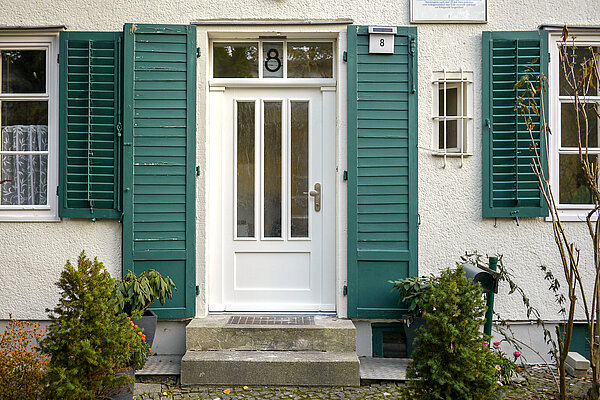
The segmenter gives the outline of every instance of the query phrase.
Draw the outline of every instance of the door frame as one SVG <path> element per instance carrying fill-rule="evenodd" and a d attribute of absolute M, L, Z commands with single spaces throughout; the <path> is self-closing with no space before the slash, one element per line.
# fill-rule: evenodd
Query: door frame
<path fill-rule="evenodd" d="M 337 316 L 346 317 L 346 299 L 342 291 L 346 283 L 346 183 L 343 178 L 346 167 L 346 123 L 346 100 L 346 66 L 343 60 L 343 54 L 346 48 L 346 25 L 351 21 L 337 21 L 312 24 L 300 24 L 284 21 L 277 22 L 269 21 L 241 24 L 232 28 L 231 21 L 206 21 L 197 23 L 198 42 L 201 59 L 199 67 L 198 85 L 205 88 L 198 101 L 199 116 L 198 131 L 206 133 L 204 143 L 199 137 L 198 152 L 204 161 L 200 167 L 200 177 L 199 188 L 206 187 L 206 191 L 199 190 L 197 201 L 199 216 L 197 226 L 198 236 L 207 238 L 197 248 L 198 256 L 197 281 L 199 285 L 197 305 L 198 316 L 202 316 L 222 308 L 221 304 L 209 303 L 221 289 L 213 283 L 220 278 L 222 248 L 220 218 L 221 212 L 215 212 L 221 190 L 221 171 L 217 171 L 219 152 L 214 150 L 220 146 L 219 136 L 210 132 L 223 132 L 221 121 L 214 116 L 221 115 L 226 87 L 320 87 L 324 98 L 333 100 L 335 112 L 324 116 L 323 122 L 330 125 L 329 132 L 334 131 L 334 135 L 325 135 L 335 152 L 334 160 L 323 170 L 331 169 L 329 187 L 335 187 L 335 210 L 324 224 L 329 230 L 323 234 L 335 238 L 335 249 L 323 263 L 333 263 L 335 272 L 334 293 L 332 297 Z M 325 39 L 334 41 L 334 79 L 314 79 L 270 81 L 246 79 L 210 79 L 212 40 L 230 40 L 257 39 L 261 36 L 280 37 L 295 40 Z"/>

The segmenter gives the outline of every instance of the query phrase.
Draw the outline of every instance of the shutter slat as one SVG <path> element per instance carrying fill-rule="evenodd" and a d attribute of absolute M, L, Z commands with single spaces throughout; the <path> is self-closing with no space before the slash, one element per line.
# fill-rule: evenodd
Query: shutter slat
<path fill-rule="evenodd" d="M 124 173 L 123 270 L 131 269 L 137 273 L 151 268 L 172 279 L 178 288 L 165 306 L 152 305 L 159 318 L 187 318 L 195 316 L 195 115 L 196 83 L 195 28 L 191 26 L 126 24 L 124 44 L 125 96 L 127 112 L 124 116 L 124 141 L 133 145 L 124 148 Z"/>
<path fill-rule="evenodd" d="M 483 168 L 483 217 L 543 217 L 548 215 L 547 206 L 538 186 L 538 179 L 531 167 L 531 161 L 533 154 L 531 150 L 531 137 L 523 118 L 515 108 L 517 98 L 525 92 L 525 88 L 515 88 L 516 84 L 526 75 L 530 75 L 533 81 L 540 72 L 547 77 L 548 71 L 547 31 L 534 31 L 532 32 L 483 32 L 483 39 Z M 540 148 L 545 148 L 544 135 L 540 135 L 539 129 L 542 125 L 540 118 L 533 116 L 534 131 L 533 136 Z M 546 152 L 541 152 L 543 168 L 547 170 Z M 544 98 L 544 107 L 547 108 L 548 101 Z M 539 106 L 542 100 L 538 97 L 536 100 Z M 546 109 L 544 115 L 548 115 Z"/>
<path fill-rule="evenodd" d="M 122 32 L 61 32 L 60 41 L 60 54 L 67 55 L 60 58 L 60 144 L 59 213 L 60 217 L 83 218 L 119 218 L 121 214 L 120 167 L 120 147 L 118 129 L 120 114 L 121 48 Z"/>
<path fill-rule="evenodd" d="M 391 293 L 387 281 L 417 274 L 416 197 L 417 170 L 416 137 L 416 28 L 399 28 L 395 40 L 395 55 L 368 54 L 368 33 L 366 27 L 348 26 L 348 270 L 348 316 L 355 318 L 400 318 L 405 309 L 398 305 L 396 296 Z"/>

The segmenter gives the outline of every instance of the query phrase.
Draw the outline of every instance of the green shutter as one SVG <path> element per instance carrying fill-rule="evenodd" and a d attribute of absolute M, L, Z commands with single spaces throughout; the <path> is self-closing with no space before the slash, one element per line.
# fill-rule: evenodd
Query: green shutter
<path fill-rule="evenodd" d="M 156 303 L 153 308 L 160 318 L 186 318 L 195 316 L 195 161 L 196 42 L 194 26 L 125 24 L 124 45 L 124 136 L 123 199 L 124 209 L 123 232 L 123 270 L 133 269 L 136 273 L 152 268 L 172 278 L 178 289 L 163 307 Z"/>
<path fill-rule="evenodd" d="M 540 73 L 548 77 L 548 31 L 532 31 L 530 32 L 483 32 L 483 73 L 482 108 L 483 208 L 483 217 L 543 217 L 548 215 L 548 208 L 539 188 L 538 180 L 531 167 L 532 154 L 531 137 L 526 128 L 524 119 L 515 108 L 516 100 L 524 92 L 524 88 L 515 88 L 515 84 L 527 73 L 533 79 Z M 534 138 L 539 145 L 543 167 L 547 172 L 547 165 L 544 135 L 540 135 L 540 117 L 534 117 Z M 547 93 L 543 98 L 544 116 L 548 115 Z M 536 103 L 541 104 L 539 96 Z"/>
<path fill-rule="evenodd" d="M 417 274 L 417 76 L 416 28 L 399 27 L 395 40 L 395 53 L 391 55 L 369 54 L 367 26 L 348 26 L 348 316 L 352 318 L 398 318 L 406 310 L 398 306 L 398 295 L 391 293 L 392 286 L 387 281 Z"/>
<path fill-rule="evenodd" d="M 120 94 L 121 72 L 120 67 L 122 32 L 60 32 L 60 52 L 59 115 L 60 135 L 59 212 L 60 217 L 83 218 L 119 218 L 121 214 L 120 181 Z"/>

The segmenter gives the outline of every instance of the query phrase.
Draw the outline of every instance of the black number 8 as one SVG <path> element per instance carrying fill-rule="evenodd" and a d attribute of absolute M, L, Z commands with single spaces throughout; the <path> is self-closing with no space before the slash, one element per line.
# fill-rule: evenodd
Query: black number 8
<path fill-rule="evenodd" d="M 267 52 L 267 57 L 265 63 L 264 61 L 265 69 L 270 72 L 273 73 L 277 72 L 281 68 L 282 64 L 281 60 L 279 58 L 279 54 L 277 50 L 275 49 L 269 49 Z M 269 65 L 271 64 L 268 62 L 272 60 L 276 60 L 277 64 L 277 66 L 273 68 Z"/>
<path fill-rule="evenodd" d="M 384 47 L 385 45 L 385 39 L 380 39 L 380 47 Z"/>

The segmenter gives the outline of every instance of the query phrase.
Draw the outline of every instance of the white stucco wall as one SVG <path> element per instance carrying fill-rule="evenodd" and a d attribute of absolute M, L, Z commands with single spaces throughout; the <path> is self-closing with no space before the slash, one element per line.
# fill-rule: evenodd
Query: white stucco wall
<path fill-rule="evenodd" d="M 62 222 L 44 223 L 12 223 L 0 222 L 0 319 L 7 319 L 11 313 L 15 318 L 39 320 L 47 318 L 46 308 L 52 308 L 57 304 L 59 291 L 55 284 L 68 258 L 75 265 L 78 256 L 84 248 L 89 258 L 98 256 L 112 276 L 121 276 L 121 227 L 118 222 L 108 221 L 66 220 Z"/>
<path fill-rule="evenodd" d="M 419 271 L 427 274 L 452 264 L 466 250 L 505 254 L 505 262 L 520 278 L 521 283 L 547 318 L 556 319 L 554 300 L 543 283 L 537 266 L 543 263 L 559 270 L 550 224 L 542 220 L 521 220 L 520 226 L 509 220 L 486 220 L 481 219 L 481 45 L 481 30 L 534 30 L 541 24 L 595 25 L 600 21 L 600 10 L 596 0 L 498 0 L 488 2 L 488 24 L 418 24 L 419 104 L 419 209 L 422 223 L 419 229 Z M 322 1 L 302 0 L 246 0 L 242 2 L 173 0 L 168 2 L 156 0 L 41 0 L 35 2 L 3 1 L 0 25 L 65 25 L 71 30 L 120 30 L 125 22 L 154 23 L 186 23 L 200 19 L 244 18 L 261 19 L 329 19 L 348 18 L 359 24 L 382 25 L 409 25 L 409 0 L 390 1 L 376 0 L 367 1 L 345 0 Z M 116 222 L 67 221 L 58 223 L 0 223 L 0 303 L 4 319 L 9 312 L 21 318 L 44 318 L 44 308 L 54 305 L 57 292 L 53 285 L 66 258 L 74 259 L 82 248 L 91 256 L 98 255 L 107 265 L 112 273 L 118 275 L 120 270 L 120 225 Z M 466 159 L 461 169 L 458 160 L 451 160 L 442 169 L 442 159 L 431 156 L 432 120 L 432 71 L 444 68 L 451 70 L 464 69 L 474 71 L 474 155 Z M 203 171 L 197 182 L 198 276 L 205 276 L 205 235 L 206 139 L 204 129 L 198 129 L 197 161 Z M 510 319 L 525 318 L 519 301 L 500 294 L 496 300 L 497 310 Z M 573 222 L 567 227 L 582 250 L 582 263 L 589 265 L 591 258 L 585 225 Z M 205 114 L 198 112 L 198 126 L 202 128 Z M 197 309 L 205 310 L 202 294 Z M 201 58 L 199 69 L 206 65 L 206 60 Z M 205 107 L 200 100 L 199 111 Z M 342 208 L 340 218 L 346 214 Z"/>

